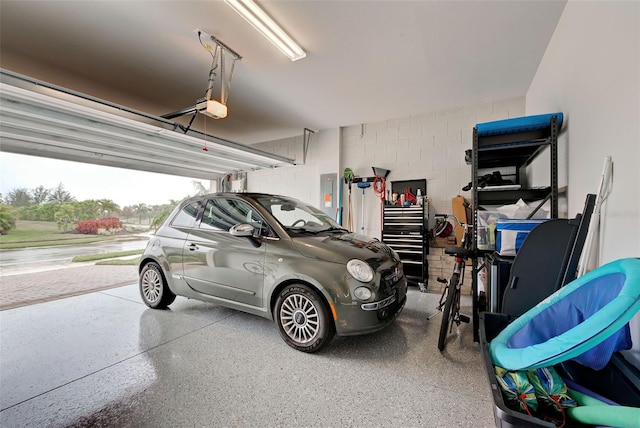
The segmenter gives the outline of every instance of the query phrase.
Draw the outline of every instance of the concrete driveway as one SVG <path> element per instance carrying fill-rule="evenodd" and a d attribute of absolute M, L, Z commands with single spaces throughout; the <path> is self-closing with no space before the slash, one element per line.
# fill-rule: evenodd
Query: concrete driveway
<path fill-rule="evenodd" d="M 50 268 L 42 267 L 26 273 L 0 276 L 0 311 L 88 293 L 121 286 L 137 282 L 137 267 L 129 265 L 95 265 L 95 262 L 81 263 L 58 263 Z"/>

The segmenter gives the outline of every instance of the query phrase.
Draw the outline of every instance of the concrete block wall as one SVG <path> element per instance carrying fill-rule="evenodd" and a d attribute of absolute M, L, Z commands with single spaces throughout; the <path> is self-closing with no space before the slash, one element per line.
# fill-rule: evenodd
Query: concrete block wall
<path fill-rule="evenodd" d="M 257 170 L 248 173 L 247 181 L 248 189 L 253 192 L 258 192 L 280 194 L 299 198 L 300 194 L 306 194 L 309 200 L 309 194 L 311 189 L 303 189 L 304 185 L 298 186 L 292 186 L 291 183 L 296 182 L 307 183 L 307 180 L 301 179 L 306 175 L 305 165 L 298 165 L 293 167 Z M 255 148 L 263 151 L 290 158 L 295 159 L 296 163 L 302 163 L 303 153 L 303 136 L 297 136 L 281 140 L 266 142 L 254 145 Z M 296 189 L 300 189 L 299 193 L 295 192 Z"/>
<path fill-rule="evenodd" d="M 312 135 L 308 147 L 306 159 L 303 154 L 304 137 L 301 135 L 285 139 L 261 143 L 253 145 L 257 149 L 294 159 L 296 166 L 260 170 L 248 172 L 247 177 L 247 187 L 249 191 L 279 194 L 294 197 L 315 206 L 320 206 L 320 175 L 327 173 L 336 173 L 341 176 L 338 172 L 339 166 L 339 129 L 320 131 Z"/>
<path fill-rule="evenodd" d="M 433 247 L 429 249 L 429 255 L 427 256 L 429 268 L 429 273 L 427 285 L 427 290 L 430 292 L 436 292 L 441 293 L 445 285 L 437 281 L 438 277 L 449 279 L 453 271 L 454 259 L 453 257 L 444 253 L 444 248 L 435 248 Z M 472 275 L 472 270 L 470 265 L 465 268 L 464 280 L 462 291 L 462 295 L 471 295 Z"/>
<path fill-rule="evenodd" d="M 525 115 L 525 96 L 502 100 L 497 100 L 477 105 L 466 106 L 383 121 L 349 126 L 334 130 L 325 130 L 313 135 L 305 162 L 303 158 L 303 135 L 253 145 L 261 150 L 295 159 L 297 166 L 248 172 L 248 191 L 285 194 L 315 205 L 320 204 L 320 173 L 337 173 L 340 179 L 345 168 L 350 167 L 355 174 L 364 177 L 373 176 L 372 166 L 391 170 L 387 178 L 389 190 L 393 181 L 426 179 L 429 214 L 451 213 L 451 198 L 461 195 L 471 199 L 471 193 L 460 190 L 471 180 L 471 169 L 464 161 L 465 151 L 471 148 L 473 127 L 478 123 Z M 365 190 L 364 205 L 361 190 L 354 185 L 352 191 L 354 230 L 360 231 L 363 225 L 366 235 L 381 238 L 381 208 L 380 201 L 371 188 Z M 343 186 L 343 219 L 347 218 L 349 208 L 347 187 Z M 361 218 L 364 208 L 364 224 Z"/>
<path fill-rule="evenodd" d="M 342 128 L 340 146 L 341 172 L 348 166 L 357 175 L 364 177 L 373 176 L 372 166 L 391 170 L 387 182 L 420 179 L 427 179 L 427 195 L 429 200 L 430 214 L 451 213 L 451 198 L 461 195 L 471 200 L 471 193 L 460 190 L 471 180 L 471 167 L 465 163 L 465 151 L 472 148 L 473 127 L 478 123 L 521 116 L 525 114 L 525 96 L 504 100 L 497 100 L 478 105 L 466 106 L 378 122 L 355 125 Z M 371 189 L 366 190 L 363 204 L 361 190 L 353 187 L 354 230 L 360 230 L 362 223 L 362 212 L 364 208 L 364 228 L 367 235 L 381 237 L 380 202 Z M 348 211 L 348 204 L 345 200 L 345 219 Z"/>

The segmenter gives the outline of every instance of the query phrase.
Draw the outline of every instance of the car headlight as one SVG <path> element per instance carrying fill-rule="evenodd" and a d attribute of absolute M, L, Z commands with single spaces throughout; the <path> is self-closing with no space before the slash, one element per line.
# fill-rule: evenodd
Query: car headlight
<path fill-rule="evenodd" d="M 357 280 L 361 282 L 367 283 L 372 281 L 374 277 L 374 273 L 372 268 L 365 262 L 361 260 L 357 259 L 351 259 L 347 264 L 347 271 Z"/>
<path fill-rule="evenodd" d="M 371 298 L 372 294 L 371 290 L 366 287 L 359 287 L 355 289 L 353 293 L 354 297 L 355 297 L 360 300 L 367 300 Z"/>

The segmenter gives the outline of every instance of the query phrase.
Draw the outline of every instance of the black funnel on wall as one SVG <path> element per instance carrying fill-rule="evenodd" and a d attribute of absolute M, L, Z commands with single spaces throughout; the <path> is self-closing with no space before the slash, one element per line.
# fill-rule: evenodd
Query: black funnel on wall
<path fill-rule="evenodd" d="M 386 178 L 390 172 L 389 170 L 381 168 L 376 167 L 372 167 L 374 174 L 382 177 L 386 179 Z"/>

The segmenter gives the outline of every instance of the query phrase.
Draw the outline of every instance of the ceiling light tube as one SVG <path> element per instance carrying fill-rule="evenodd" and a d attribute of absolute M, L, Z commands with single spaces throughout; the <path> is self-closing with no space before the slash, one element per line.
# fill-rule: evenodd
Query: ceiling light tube
<path fill-rule="evenodd" d="M 288 57 L 293 61 L 304 58 L 306 54 L 299 45 L 295 42 L 252 0 L 224 0 L 230 6 L 246 20 L 257 30 L 277 47 Z"/>

